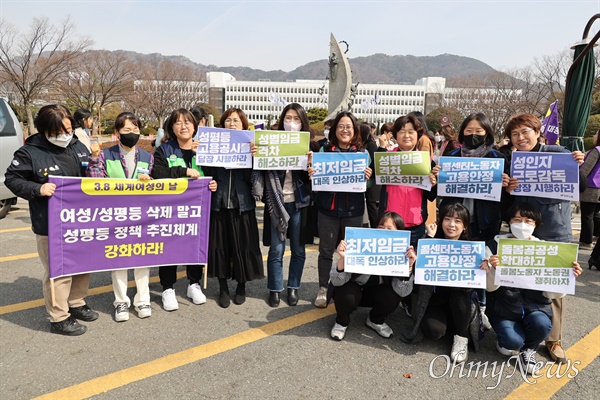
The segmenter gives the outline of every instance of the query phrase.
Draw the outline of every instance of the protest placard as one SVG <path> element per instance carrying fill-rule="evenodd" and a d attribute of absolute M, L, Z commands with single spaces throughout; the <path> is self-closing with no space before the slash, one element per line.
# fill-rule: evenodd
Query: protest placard
<path fill-rule="evenodd" d="M 50 278 L 91 272 L 130 268 L 184 264 L 206 264 L 208 260 L 208 239 L 211 193 L 207 186 L 212 178 L 201 178 L 196 180 L 180 179 L 167 179 L 144 181 L 104 178 L 64 178 L 50 176 L 49 182 L 56 184 L 56 190 L 49 200 L 49 252 Z"/>
<path fill-rule="evenodd" d="M 242 130 L 235 130 L 219 128 L 203 127 L 199 127 L 196 138 L 200 143 L 197 149 L 196 156 L 196 164 L 205 166 L 220 167 L 231 169 L 252 168 L 252 157 L 250 143 L 254 138 L 254 132 Z"/>
<path fill-rule="evenodd" d="M 441 168 L 438 175 L 438 196 L 445 197 L 452 197 L 469 198 L 499 202 L 501 200 L 502 188 L 502 175 L 504 168 L 504 158 L 440 157 L 440 165 Z"/>
<path fill-rule="evenodd" d="M 307 170 L 307 164 L 310 136 L 310 132 L 270 131 L 256 130 L 254 142 L 258 148 L 254 157 L 253 168 L 257 170 Z"/>
<path fill-rule="evenodd" d="M 359 152 L 351 153 L 325 152 L 313 153 L 313 167 L 315 171 L 312 177 L 312 187 L 314 191 L 351 192 L 365 192 L 367 180 L 365 176 L 365 170 L 368 166 L 368 153 Z"/>
<path fill-rule="evenodd" d="M 500 238 L 498 248 L 499 266 L 497 267 L 494 280 L 496 285 L 560 293 L 575 294 L 575 278 L 573 272 L 573 262 L 577 260 L 578 244 L 539 241 L 521 240 L 506 238 Z"/>
<path fill-rule="evenodd" d="M 347 227 L 345 233 L 347 246 L 345 254 L 344 269 L 347 272 L 373 275 L 388 276 L 400 276 L 405 277 L 409 276 L 409 263 L 406 257 L 406 251 L 410 244 L 410 231 L 362 228 L 353 228 Z"/>
<path fill-rule="evenodd" d="M 420 239 L 418 243 L 415 279 L 416 284 L 452 287 L 475 288 L 486 289 L 486 272 L 479 267 L 485 255 L 485 242 L 439 239 Z"/>
<path fill-rule="evenodd" d="M 415 187 L 427 190 L 431 190 L 431 183 L 429 177 L 431 170 L 431 163 L 428 152 L 414 151 L 397 151 L 395 152 L 378 152 L 374 153 L 375 161 L 375 175 L 377 184 L 388 185 L 398 185 Z"/>
<path fill-rule="evenodd" d="M 512 195 L 521 196 L 527 196 L 549 198 L 574 201 L 579 201 L 579 167 L 572 154 L 567 153 L 526 152 L 516 151 L 512 153 L 511 172 L 511 177 L 516 178 L 519 182 L 519 186 L 511 192 Z"/>

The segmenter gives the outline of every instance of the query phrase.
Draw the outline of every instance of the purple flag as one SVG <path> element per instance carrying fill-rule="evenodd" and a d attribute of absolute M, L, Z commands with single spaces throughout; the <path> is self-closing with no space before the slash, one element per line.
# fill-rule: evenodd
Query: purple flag
<path fill-rule="evenodd" d="M 558 100 L 557 100 L 551 104 L 542 123 L 541 132 L 545 135 L 547 139 L 547 143 L 550 145 L 558 144 L 559 132 L 558 107 Z"/>
<path fill-rule="evenodd" d="M 141 267 L 187 264 L 206 264 L 208 257 L 208 239 L 211 195 L 208 184 L 212 178 L 201 178 L 196 180 L 180 179 L 165 179 L 142 182 L 137 180 L 102 178 L 71 178 L 49 177 L 49 181 L 56 184 L 55 194 L 49 199 L 49 252 L 50 278 L 92 272 Z"/>

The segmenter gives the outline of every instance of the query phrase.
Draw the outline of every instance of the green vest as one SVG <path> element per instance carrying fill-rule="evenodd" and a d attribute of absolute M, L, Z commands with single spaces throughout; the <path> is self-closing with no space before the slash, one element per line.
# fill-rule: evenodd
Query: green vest
<path fill-rule="evenodd" d="M 183 153 L 180 147 L 175 145 L 176 141 L 169 141 L 162 144 L 161 147 L 168 163 L 170 169 L 171 167 L 177 166 L 190 169 L 183 158 Z M 196 156 L 193 156 L 191 162 L 191 167 L 199 172 L 200 176 L 204 176 L 201 166 L 196 165 Z"/>
<path fill-rule="evenodd" d="M 117 145 L 103 150 L 104 154 L 106 170 L 108 177 L 113 178 L 127 178 L 120 158 L 119 146 Z M 132 179 L 138 179 L 138 174 L 140 169 L 148 171 L 150 166 L 151 155 L 148 152 L 138 148 L 137 161 L 135 170 Z"/>

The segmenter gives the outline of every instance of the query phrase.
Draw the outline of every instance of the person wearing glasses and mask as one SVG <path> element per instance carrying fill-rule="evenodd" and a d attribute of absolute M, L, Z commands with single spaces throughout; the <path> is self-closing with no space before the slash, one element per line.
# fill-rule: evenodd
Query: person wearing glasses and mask
<path fill-rule="evenodd" d="M 573 239 L 571 221 L 571 208 L 570 201 L 566 200 L 527 196 L 518 196 L 518 201 L 530 204 L 540 211 L 543 223 L 536 226 L 533 234 L 541 240 L 570 243 Z M 505 128 L 505 133 L 510 139 L 516 151 L 562 153 L 572 152 L 561 145 L 547 145 L 539 143 L 541 128 L 541 122 L 537 117 L 531 114 L 519 114 L 511 117 Z M 552 299 L 552 329 L 545 342 L 547 348 L 552 359 L 558 362 L 567 363 L 566 351 L 562 348 L 563 327 L 566 316 L 565 303 L 565 297 Z M 584 163 L 584 154 L 578 150 L 571 153 L 575 161 L 580 165 Z M 507 191 L 511 192 L 519 186 L 519 180 L 511 176 Z M 580 172 L 580 182 L 586 179 Z"/>
<path fill-rule="evenodd" d="M 38 133 L 27 138 L 25 145 L 15 152 L 14 157 L 5 174 L 5 184 L 14 194 L 29 201 L 29 207 L 33 231 L 36 237 L 38 255 L 44 268 L 44 275 L 42 281 L 45 305 L 51 324 L 50 332 L 74 337 L 86 333 L 87 327 L 76 320 L 91 321 L 98 319 L 98 313 L 90 309 L 85 300 L 89 286 L 90 274 L 83 274 L 59 277 L 50 282 L 48 256 L 49 252 L 48 231 L 48 200 L 54 193 L 56 185 L 47 181 L 50 176 L 67 176 L 84 177 L 89 155 L 87 148 L 74 136 L 72 126 L 74 120 L 66 107 L 59 105 L 47 105 L 40 109 L 34 121 Z"/>
<path fill-rule="evenodd" d="M 228 279 L 233 279 L 238 282 L 233 303 L 240 305 L 246 301 L 246 282 L 264 277 L 263 261 L 259 245 L 258 227 L 255 212 L 256 204 L 252 191 L 252 169 L 227 169 L 220 167 L 204 167 L 205 172 L 216 180 L 219 188 L 212 194 L 209 239 L 208 272 L 210 277 L 218 277 L 220 291 L 218 304 L 223 308 L 230 307 L 231 299 L 228 286 Z M 245 114 L 240 108 L 230 108 L 223 113 L 220 120 L 220 126 L 232 130 L 247 130 L 249 123 Z M 251 142 L 252 154 L 256 152 L 256 147 Z"/>
<path fill-rule="evenodd" d="M 201 166 L 196 165 L 196 150 L 199 143 L 193 139 L 199 124 L 191 112 L 182 108 L 172 112 L 167 121 L 166 132 L 168 140 L 157 148 L 154 154 L 154 163 L 152 171 L 152 178 L 157 179 L 198 178 L 207 175 Z M 159 267 L 159 276 L 161 285 L 163 289 L 162 300 L 164 310 L 173 311 L 178 309 L 178 304 L 173 286 L 177 278 L 177 265 Z M 206 297 L 202 292 L 199 282 L 201 278 L 202 270 L 201 265 L 187 265 L 186 270 L 189 283 L 187 290 L 187 296 L 192 299 L 194 304 L 202 304 L 206 302 Z M 208 186 L 213 193 L 217 190 L 217 183 L 213 179 Z"/>

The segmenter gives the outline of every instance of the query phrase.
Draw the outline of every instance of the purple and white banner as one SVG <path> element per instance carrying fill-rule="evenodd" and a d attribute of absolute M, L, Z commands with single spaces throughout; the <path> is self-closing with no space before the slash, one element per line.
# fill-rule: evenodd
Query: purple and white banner
<path fill-rule="evenodd" d="M 142 267 L 186 264 L 206 264 L 208 260 L 208 238 L 210 215 L 211 191 L 207 188 L 211 178 L 207 177 L 195 180 L 181 179 L 163 179 L 144 182 L 130 179 L 49 177 L 49 182 L 56 184 L 55 194 L 49 199 L 49 252 L 50 278 L 93 272 Z"/>
<path fill-rule="evenodd" d="M 562 200 L 579 201 L 579 167 L 572 154 L 567 153 L 524 152 L 518 151 L 512 152 L 511 177 L 517 178 L 519 185 L 511 194 L 518 196 L 527 196 L 558 199 Z"/>
<path fill-rule="evenodd" d="M 254 132 L 250 131 L 219 128 L 199 127 L 196 139 L 200 142 L 196 154 L 196 164 L 205 166 L 220 167 L 231 169 L 252 168 L 252 158 L 250 142 L 254 139 Z"/>
<path fill-rule="evenodd" d="M 550 145 L 558 144 L 559 134 L 558 104 L 558 100 L 557 100 L 551 104 L 542 123 L 541 132 L 545 135 L 547 139 L 547 143 Z"/>

